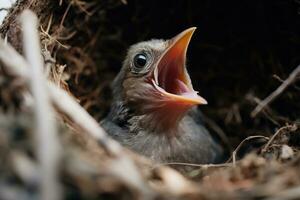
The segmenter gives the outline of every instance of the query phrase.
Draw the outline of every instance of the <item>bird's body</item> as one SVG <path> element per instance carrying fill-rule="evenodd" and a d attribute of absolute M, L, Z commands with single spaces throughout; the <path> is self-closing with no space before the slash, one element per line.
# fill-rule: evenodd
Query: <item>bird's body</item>
<path fill-rule="evenodd" d="M 136 44 L 130 48 L 127 57 L 119 74 L 116 78 L 113 84 L 113 93 L 114 97 L 109 115 L 100 123 L 108 133 L 122 144 L 139 153 L 148 157 L 157 162 L 178 162 L 201 163 L 215 163 L 220 159 L 223 151 L 220 145 L 216 143 L 204 126 L 201 120 L 201 112 L 193 105 L 202 104 L 206 104 L 206 101 L 193 90 L 191 82 L 185 67 L 185 55 L 187 46 L 194 29 L 189 29 L 172 39 L 167 41 L 161 40 L 153 40 Z"/>
<path fill-rule="evenodd" d="M 128 114 L 129 120 L 121 120 L 118 118 L 118 114 L 126 116 L 127 109 L 125 109 L 122 114 L 117 112 L 115 113 L 111 113 L 106 119 L 102 121 L 102 125 L 112 137 L 118 141 L 123 145 L 128 147 L 133 150 L 158 162 L 176 162 L 199 163 L 215 163 L 221 160 L 222 148 L 216 143 L 202 123 L 201 120 L 201 115 L 197 109 L 191 110 L 181 121 L 178 128 L 178 135 L 172 136 L 168 136 L 167 133 L 150 133 L 146 130 L 140 129 L 136 124 L 138 117 L 132 117 Z"/>

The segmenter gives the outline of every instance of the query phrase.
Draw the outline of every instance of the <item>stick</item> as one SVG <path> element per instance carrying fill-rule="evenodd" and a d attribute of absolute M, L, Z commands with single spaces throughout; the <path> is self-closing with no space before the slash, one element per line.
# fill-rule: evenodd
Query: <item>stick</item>
<path fill-rule="evenodd" d="M 59 143 L 57 136 L 57 128 L 49 96 L 48 96 L 45 79 L 43 72 L 44 63 L 43 62 L 40 50 L 39 36 L 37 30 L 38 20 L 34 14 L 31 11 L 25 10 L 20 17 L 23 30 L 24 52 L 30 67 L 29 70 L 31 72 L 30 81 L 30 86 L 35 102 L 34 112 L 35 114 L 35 124 L 36 150 L 38 159 L 40 163 L 42 179 L 41 180 L 41 199 L 46 200 L 57 200 L 62 198 L 61 188 L 58 179 L 57 169 L 60 156 Z"/>
<path fill-rule="evenodd" d="M 172 162 L 168 163 L 164 163 L 158 164 L 151 169 L 156 169 L 157 167 L 164 166 L 169 166 L 173 165 L 178 166 L 187 166 L 203 168 L 207 169 L 208 168 L 214 168 L 231 167 L 232 165 L 232 163 L 228 163 L 212 164 L 204 164 L 188 163 Z"/>
<path fill-rule="evenodd" d="M 277 136 L 283 133 L 289 132 L 293 132 L 297 130 L 297 128 L 298 128 L 296 124 L 292 125 L 290 125 L 284 126 L 277 130 L 275 133 L 269 140 L 262 150 L 262 153 L 265 153 L 271 144 Z"/>
<path fill-rule="evenodd" d="M 0 12 L 4 11 L 8 12 L 6 11 L 9 11 L 9 8 L 5 8 L 1 7 L 0 10 Z"/>
<path fill-rule="evenodd" d="M 96 120 L 90 116 L 88 112 L 80 105 L 69 95 L 63 90 L 59 88 L 51 82 L 49 80 L 47 84 L 50 94 L 55 106 L 61 111 L 67 115 L 70 119 L 81 127 L 85 131 L 95 138 L 106 151 L 111 155 L 115 156 L 119 155 L 122 150 L 121 146 L 116 142 L 108 137 L 106 133 Z"/>
<path fill-rule="evenodd" d="M 269 138 L 264 136 L 258 135 L 254 135 L 256 136 L 250 136 L 246 138 L 241 142 L 239 144 L 236 148 L 232 153 L 232 156 L 228 159 L 229 160 L 225 162 L 227 163 L 230 162 L 232 159 L 232 163 L 235 168 L 236 166 L 236 155 L 237 153 L 245 142 L 253 139 L 264 138 L 262 139 L 268 140 Z"/>
<path fill-rule="evenodd" d="M 266 98 L 256 106 L 256 107 L 251 113 L 251 117 L 254 117 L 259 113 L 269 104 L 277 98 L 287 87 L 295 81 L 298 75 L 299 73 L 300 75 L 300 65 L 298 65 L 292 72 L 286 80 L 273 92 Z"/>

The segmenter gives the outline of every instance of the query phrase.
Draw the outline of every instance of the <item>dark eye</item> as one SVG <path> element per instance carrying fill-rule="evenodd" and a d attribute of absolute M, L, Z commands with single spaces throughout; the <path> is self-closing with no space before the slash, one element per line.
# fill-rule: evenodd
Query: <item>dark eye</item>
<path fill-rule="evenodd" d="M 148 59 L 146 54 L 144 53 L 139 53 L 141 54 L 137 54 L 134 58 L 134 64 L 136 68 L 140 69 L 146 66 L 147 62 L 147 58 Z"/>

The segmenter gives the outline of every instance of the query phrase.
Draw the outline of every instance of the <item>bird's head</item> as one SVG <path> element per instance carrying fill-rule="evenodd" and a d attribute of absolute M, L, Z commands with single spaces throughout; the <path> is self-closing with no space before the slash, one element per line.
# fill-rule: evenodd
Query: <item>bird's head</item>
<path fill-rule="evenodd" d="M 182 118 L 191 107 L 201 104 L 207 104 L 206 100 L 197 94 L 192 85 L 191 80 L 186 68 L 186 54 L 189 42 L 196 28 L 189 28 L 171 39 L 167 40 L 152 40 L 136 44 L 130 47 L 126 58 L 123 64 L 121 71 L 114 82 L 114 93 L 116 100 L 121 101 L 128 106 L 133 114 L 147 120 L 143 122 L 144 126 L 148 126 L 147 123 L 152 124 L 150 128 L 154 128 L 163 131 L 175 127 L 177 122 Z"/>

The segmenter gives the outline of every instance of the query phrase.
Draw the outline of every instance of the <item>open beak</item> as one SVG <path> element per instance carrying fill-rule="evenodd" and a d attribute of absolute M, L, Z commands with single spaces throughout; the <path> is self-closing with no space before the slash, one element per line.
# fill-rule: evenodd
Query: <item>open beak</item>
<path fill-rule="evenodd" d="M 183 105 L 188 105 L 207 104 L 207 101 L 202 97 L 197 94 L 198 92 L 194 90 L 189 76 L 185 66 L 187 49 L 192 36 L 196 28 L 192 26 L 192 28 L 187 29 L 168 41 L 168 48 L 164 52 L 159 60 L 157 65 L 154 70 L 152 82 L 154 86 L 160 93 L 166 97 L 168 101 Z"/>

